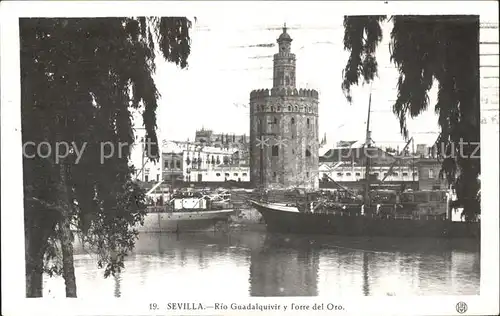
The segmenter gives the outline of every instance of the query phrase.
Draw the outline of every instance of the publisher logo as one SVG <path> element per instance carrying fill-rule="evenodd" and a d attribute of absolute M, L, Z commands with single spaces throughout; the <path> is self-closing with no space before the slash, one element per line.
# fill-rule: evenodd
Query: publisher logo
<path fill-rule="evenodd" d="M 458 304 L 457 302 L 456 308 L 457 312 L 461 314 L 465 313 L 466 312 L 468 308 L 466 303 L 464 302 L 459 302 Z"/>

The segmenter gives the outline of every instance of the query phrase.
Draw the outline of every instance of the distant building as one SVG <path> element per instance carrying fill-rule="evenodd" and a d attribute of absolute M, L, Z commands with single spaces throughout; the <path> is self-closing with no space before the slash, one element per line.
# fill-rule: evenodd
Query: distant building
<path fill-rule="evenodd" d="M 248 147 L 248 142 L 247 135 L 238 135 L 227 133 L 215 133 L 211 130 L 202 128 L 203 129 L 195 131 L 195 143 L 201 145 L 211 146 L 216 147 Z"/>
<path fill-rule="evenodd" d="M 320 163 L 330 162 L 339 163 L 337 162 L 353 163 L 364 166 L 366 162 L 367 157 L 371 159 L 371 165 L 387 165 L 392 163 L 398 160 L 393 155 L 388 153 L 380 148 L 374 147 L 364 148 L 360 143 L 359 145 L 350 147 L 346 145 L 345 147 L 333 148 L 326 151 L 319 159 Z"/>
<path fill-rule="evenodd" d="M 278 188 L 300 187 L 314 189 L 318 188 L 318 181 L 317 177 L 319 141 L 318 134 L 318 92 L 314 90 L 303 89 L 297 90 L 295 73 L 296 63 L 295 54 L 291 53 L 291 45 L 292 39 L 284 26 L 283 32 L 277 40 L 279 50 L 274 56 L 274 64 L 273 85 L 272 89 L 255 90 L 250 93 L 250 158 L 251 180 L 255 187 Z"/>
<path fill-rule="evenodd" d="M 417 144 L 416 149 L 416 154 L 421 158 L 427 158 L 429 155 L 428 146 L 425 144 Z"/>
<path fill-rule="evenodd" d="M 370 180 L 373 186 L 379 185 L 383 179 L 384 184 L 396 188 L 399 186 L 423 190 L 429 190 L 444 189 L 448 188 L 447 182 L 439 177 L 441 166 L 437 159 L 431 158 L 420 158 L 420 154 L 401 156 L 391 154 L 377 147 L 373 147 L 366 149 L 359 147 L 353 142 L 352 144 L 348 143 L 344 143 L 344 147 L 331 149 L 325 152 L 319 159 L 320 163 L 319 168 L 319 177 L 323 183 L 322 187 L 325 187 L 325 183 L 333 181 L 352 189 L 363 189 L 363 183 L 366 176 L 366 159 L 370 157 Z"/>
<path fill-rule="evenodd" d="M 337 147 L 352 147 L 357 145 L 355 144 L 359 144 L 359 141 L 341 141 L 337 142 Z"/>
<path fill-rule="evenodd" d="M 184 171 L 185 167 L 184 148 L 183 144 L 187 144 L 187 142 L 163 142 L 163 146 L 161 148 L 162 178 L 165 183 L 174 184 L 180 181 L 184 181 Z"/>
<path fill-rule="evenodd" d="M 377 147 L 372 147 L 365 149 L 356 142 L 344 143 L 344 147 L 331 149 L 320 157 L 319 175 L 324 187 L 326 183 L 333 181 L 353 189 L 359 190 L 364 189 L 364 180 L 366 177 L 366 159 L 370 158 L 370 179 L 373 187 L 382 182 L 387 185 L 392 185 L 396 187 L 404 185 L 407 187 L 416 187 L 416 182 L 418 179 L 418 174 L 417 167 L 408 159 L 399 159 Z"/>
<path fill-rule="evenodd" d="M 248 165 L 239 165 L 235 164 L 231 165 L 226 165 L 222 164 L 220 165 L 212 166 L 211 168 L 203 169 L 198 169 L 194 168 L 190 170 L 189 179 L 190 177 L 191 182 L 224 182 L 228 181 L 245 182 L 250 182 L 250 169 Z"/>
<path fill-rule="evenodd" d="M 441 164 L 437 159 L 431 158 L 422 158 L 424 159 L 419 159 L 417 163 L 419 175 L 418 182 L 420 190 L 435 190 L 446 189 L 449 187 L 447 182 L 445 178 L 440 178 Z"/>
<path fill-rule="evenodd" d="M 171 141 L 166 141 L 162 147 L 163 167 L 163 178 L 166 183 L 178 181 L 187 182 L 217 182 L 232 181 L 248 182 L 250 178 L 249 165 L 241 161 L 238 148 L 225 148 L 199 145 L 187 142 Z"/>

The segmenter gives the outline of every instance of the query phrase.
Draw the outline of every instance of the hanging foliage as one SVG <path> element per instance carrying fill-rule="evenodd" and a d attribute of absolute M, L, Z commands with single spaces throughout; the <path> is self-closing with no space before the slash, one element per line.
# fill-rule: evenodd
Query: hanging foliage
<path fill-rule="evenodd" d="M 134 143 L 131 109 L 141 109 L 147 138 L 153 143 L 150 153 L 150 159 L 158 160 L 158 150 L 156 130 L 156 108 L 159 95 L 153 77 L 155 70 L 155 53 L 160 52 L 163 58 L 184 68 L 190 51 L 189 20 L 183 17 L 141 18 L 20 18 L 22 113 L 23 142 L 47 142 L 53 146 L 46 159 L 34 154 L 33 158 L 23 157 L 24 171 L 27 297 L 41 296 L 41 275 L 44 270 L 53 273 L 60 272 L 60 267 L 53 265 L 62 236 L 56 228 L 64 218 L 78 229 L 83 241 L 99 254 L 99 265 L 105 268 L 105 275 L 113 274 L 123 268 L 123 257 L 133 248 L 137 234 L 134 225 L 141 223 L 145 213 L 144 192 L 132 179 L 133 168 L 129 166 L 130 146 Z M 57 161 L 54 148 L 56 142 L 70 144 L 68 154 L 63 160 Z M 128 144 L 119 150 L 118 143 Z M 103 159 L 103 150 L 108 158 Z"/>

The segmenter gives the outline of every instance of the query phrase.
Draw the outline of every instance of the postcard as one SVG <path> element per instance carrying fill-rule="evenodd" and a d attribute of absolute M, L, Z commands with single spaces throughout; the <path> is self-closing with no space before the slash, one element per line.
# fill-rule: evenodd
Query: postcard
<path fill-rule="evenodd" d="M 498 6 L 493 2 L 313 1 L 214 1 L 152 2 L 130 1 L 26 1 L 1 4 L 2 300 L 2 315 L 249 315 L 314 313 L 320 315 L 487 315 L 499 313 L 498 95 L 499 73 Z"/>

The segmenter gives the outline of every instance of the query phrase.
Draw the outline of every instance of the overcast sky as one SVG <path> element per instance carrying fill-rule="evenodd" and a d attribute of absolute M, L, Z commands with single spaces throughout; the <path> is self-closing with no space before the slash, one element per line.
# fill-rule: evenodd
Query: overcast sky
<path fill-rule="evenodd" d="M 226 17 L 208 14 L 198 17 L 191 31 L 192 43 L 188 69 L 181 70 L 174 65 L 165 63 L 161 58 L 157 60 L 156 84 L 162 96 L 159 102 L 158 123 L 161 138 L 175 140 L 193 139 L 196 129 L 203 127 L 222 133 L 249 134 L 249 94 L 252 89 L 272 88 L 272 55 L 277 52 L 277 47 L 251 47 L 260 44 L 275 44 L 284 22 L 287 22 L 288 32 L 293 39 L 292 51 L 297 56 L 297 88 L 314 88 L 320 92 L 319 119 L 319 130 L 321 138 L 326 133 L 328 141 L 333 143 L 339 140 L 362 140 L 364 137 L 370 86 L 353 88 L 353 105 L 347 102 L 341 90 L 342 74 L 349 54 L 343 50 L 343 15 L 329 16 L 306 15 L 289 19 L 280 15 L 274 17 L 238 14 Z M 371 122 L 372 138 L 380 145 L 389 143 L 404 144 L 400 133 L 398 120 L 391 110 L 396 94 L 397 71 L 389 60 L 389 45 L 391 25 L 387 23 L 384 27 L 384 38 L 378 50 L 379 76 L 372 85 L 372 111 Z M 430 92 L 431 108 L 416 119 L 409 121 L 410 135 L 415 138 L 415 143 L 433 143 L 438 135 L 437 117 L 433 110 L 436 99 L 436 88 Z"/>

